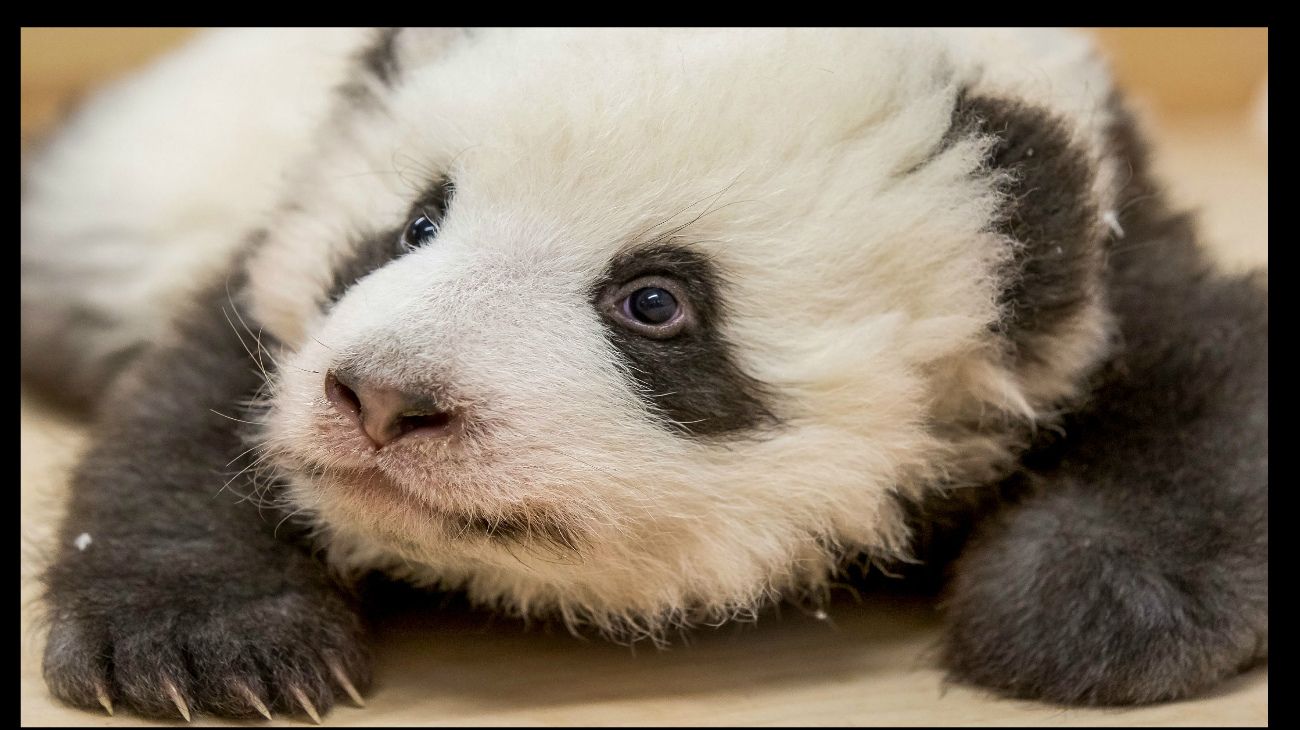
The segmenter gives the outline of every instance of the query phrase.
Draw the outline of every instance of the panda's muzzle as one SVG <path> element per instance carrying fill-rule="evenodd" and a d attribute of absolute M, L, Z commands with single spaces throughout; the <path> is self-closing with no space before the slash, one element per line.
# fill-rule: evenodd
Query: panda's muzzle
<path fill-rule="evenodd" d="M 433 397 L 365 380 L 344 369 L 329 371 L 325 380 L 325 393 L 332 406 L 358 429 L 378 450 L 400 439 L 439 439 L 451 436 L 454 417 L 452 413 L 441 408 Z"/>

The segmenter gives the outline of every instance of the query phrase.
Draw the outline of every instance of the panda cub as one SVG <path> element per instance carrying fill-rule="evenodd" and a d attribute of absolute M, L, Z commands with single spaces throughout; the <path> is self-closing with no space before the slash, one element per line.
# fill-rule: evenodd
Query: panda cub
<path fill-rule="evenodd" d="M 79 707 L 125 707 L 144 715 L 316 713 L 365 692 L 370 674 L 361 615 L 368 575 L 452 591 L 510 615 L 547 617 L 623 640 L 662 640 L 667 630 L 747 616 L 782 598 L 818 596 L 851 561 L 946 580 L 943 659 L 953 678 L 1014 696 L 1070 704 L 1140 704 L 1198 694 L 1267 656 L 1267 273 L 1218 274 L 1198 248 L 1190 218 L 1169 208 L 1150 177 L 1139 133 L 1086 39 L 1068 32 L 981 30 L 392 30 L 215 31 L 88 102 L 25 170 L 22 215 L 22 362 L 27 380 L 97 412 L 94 444 L 76 471 L 57 554 L 44 575 L 49 629 L 43 673 L 54 696 Z"/>

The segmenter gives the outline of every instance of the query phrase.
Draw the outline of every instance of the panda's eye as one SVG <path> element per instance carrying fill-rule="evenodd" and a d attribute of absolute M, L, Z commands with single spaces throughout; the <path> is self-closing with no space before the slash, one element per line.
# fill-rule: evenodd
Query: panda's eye
<path fill-rule="evenodd" d="M 410 212 L 411 218 L 398 237 L 397 254 L 400 255 L 430 242 L 435 238 L 448 210 L 455 192 L 455 184 L 446 176 L 438 178 L 435 182 L 414 204 Z"/>
<path fill-rule="evenodd" d="M 625 305 L 628 311 L 628 315 L 645 324 L 652 325 L 661 325 L 670 320 L 679 310 L 676 300 L 671 293 L 664 289 L 656 287 L 645 287 L 634 292 L 626 298 Z"/>
<path fill-rule="evenodd" d="M 405 228 L 399 242 L 399 248 L 403 251 L 409 251 L 427 242 L 436 236 L 438 227 L 427 215 L 419 215 L 410 221 Z"/>
<path fill-rule="evenodd" d="M 685 288 L 671 278 L 659 276 L 646 276 L 629 282 L 618 288 L 607 300 L 606 311 L 620 325 L 639 334 L 656 339 L 665 339 L 677 335 L 693 321 Z"/>

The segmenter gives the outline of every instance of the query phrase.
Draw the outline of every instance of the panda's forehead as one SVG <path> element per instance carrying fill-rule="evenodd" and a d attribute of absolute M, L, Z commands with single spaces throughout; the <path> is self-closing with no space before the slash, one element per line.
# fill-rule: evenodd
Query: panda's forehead
<path fill-rule="evenodd" d="M 382 265 L 425 189 L 448 175 L 458 188 L 439 240 L 447 241 L 443 255 L 590 275 L 624 253 L 669 231 L 726 267 L 730 261 L 774 270 L 769 282 L 791 267 L 787 228 L 821 220 L 828 229 L 802 234 L 803 260 L 815 260 L 810 247 L 872 249 L 863 232 L 883 242 L 907 233 L 896 202 L 880 212 L 870 209 L 890 179 L 927 161 L 949 127 L 957 83 L 940 45 L 924 34 L 898 34 L 690 31 L 675 33 L 601 33 L 572 44 L 563 34 L 520 32 L 488 37 L 425 66 L 403 70 L 400 80 L 348 140 L 343 159 L 320 176 L 321 195 L 306 198 L 298 243 L 280 236 L 284 262 L 301 267 L 306 245 L 329 247 L 329 261 L 308 280 L 319 282 L 321 303 L 359 277 L 346 270 L 362 256 L 361 275 Z M 286 297 L 271 294 L 266 308 L 285 310 L 276 320 L 314 318 Z M 970 165 L 953 165 L 950 176 L 968 173 Z M 862 220 L 879 221 L 874 230 L 860 230 Z"/>
<path fill-rule="evenodd" d="M 626 210 L 634 216 L 663 215 L 734 183 L 738 194 L 782 169 L 832 158 L 844 147 L 872 144 L 871 128 L 903 113 L 916 125 L 944 124 L 947 110 L 917 106 L 916 101 L 955 84 L 941 47 L 923 34 L 806 33 L 766 31 L 564 34 L 519 31 L 496 35 L 405 75 L 388 104 L 398 127 L 391 136 L 393 149 L 379 154 L 416 160 L 419 166 L 452 168 L 469 198 L 483 190 L 520 208 L 534 202 L 550 210 L 583 208 L 606 221 Z M 900 145 L 880 144 L 874 152 L 882 169 L 893 168 Z"/>

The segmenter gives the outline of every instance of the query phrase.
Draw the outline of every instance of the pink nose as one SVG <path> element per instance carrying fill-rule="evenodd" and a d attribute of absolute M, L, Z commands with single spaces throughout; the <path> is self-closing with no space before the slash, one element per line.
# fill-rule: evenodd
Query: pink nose
<path fill-rule="evenodd" d="M 325 392 L 329 401 L 363 433 L 367 436 L 377 449 L 403 438 L 440 438 L 449 435 L 453 419 L 451 414 L 441 409 L 433 398 L 392 387 L 367 382 L 344 371 L 330 371 L 325 379 Z"/>

